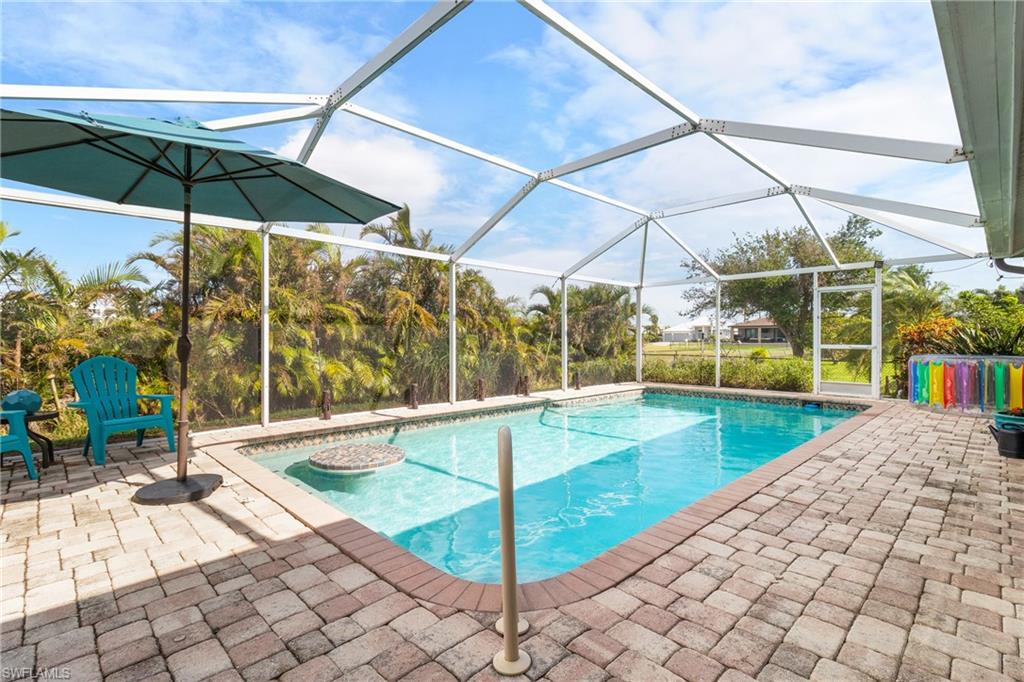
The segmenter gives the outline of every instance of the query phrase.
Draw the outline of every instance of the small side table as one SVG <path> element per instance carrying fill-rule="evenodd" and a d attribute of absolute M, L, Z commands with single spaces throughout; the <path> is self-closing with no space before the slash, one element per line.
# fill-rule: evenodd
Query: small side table
<path fill-rule="evenodd" d="M 43 468 L 47 468 L 55 461 L 54 450 L 54 446 L 52 440 L 32 430 L 32 424 L 36 422 L 42 422 L 56 419 L 60 414 L 55 411 L 50 411 L 46 412 L 38 412 L 26 415 L 25 419 L 27 432 L 28 437 L 40 446 L 42 454 L 42 464 Z"/>

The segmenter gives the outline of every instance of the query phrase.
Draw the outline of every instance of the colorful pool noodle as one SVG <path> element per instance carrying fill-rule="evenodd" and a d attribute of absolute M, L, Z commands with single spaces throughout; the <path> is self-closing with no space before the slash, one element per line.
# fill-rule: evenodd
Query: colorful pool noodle
<path fill-rule="evenodd" d="M 981 411 L 984 412 L 985 410 L 988 394 L 987 390 L 987 377 L 986 366 L 983 360 L 977 363 L 978 371 L 978 400 Z"/>
<path fill-rule="evenodd" d="M 1011 364 L 1009 368 L 1010 380 L 1010 399 L 1009 401 L 1011 409 L 1016 409 L 1024 407 L 1024 365 L 1019 365 L 1015 366 Z"/>
<path fill-rule="evenodd" d="M 994 399 L 994 403 L 997 410 L 1001 410 L 1005 409 L 1006 386 L 1006 364 L 997 362 L 993 364 L 994 387 L 993 395 Z"/>
<path fill-rule="evenodd" d="M 964 361 L 956 362 L 957 394 L 959 398 L 959 405 L 961 409 L 967 409 L 969 397 L 969 370 L 968 363 Z"/>
<path fill-rule="evenodd" d="M 943 368 L 943 362 L 930 362 L 930 404 L 942 407 L 943 402 L 944 385 Z"/>
<path fill-rule="evenodd" d="M 963 410 L 979 410 L 985 413 L 990 407 L 996 410 L 1024 408 L 1024 358 L 1001 356 L 944 356 L 928 355 L 912 357 L 908 362 L 907 397 L 913 403 L 947 409 L 957 407 Z"/>
<path fill-rule="evenodd" d="M 953 363 L 947 362 L 942 362 L 943 372 L 943 400 L 942 405 L 947 408 L 955 404 L 955 367 Z"/>

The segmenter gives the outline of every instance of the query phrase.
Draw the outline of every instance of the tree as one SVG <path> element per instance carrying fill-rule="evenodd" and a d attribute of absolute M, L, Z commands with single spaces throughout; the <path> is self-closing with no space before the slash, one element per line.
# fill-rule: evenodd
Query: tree
<path fill-rule="evenodd" d="M 768 314 L 784 333 L 796 357 L 802 357 L 811 342 L 811 320 L 813 304 L 813 281 L 811 274 L 722 281 L 722 311 L 724 316 Z M 703 257 L 720 274 L 732 274 L 797 268 L 828 264 L 828 258 L 814 234 L 805 226 L 777 228 L 766 233 L 736 236 L 732 245 L 715 252 L 704 252 Z M 877 261 L 880 255 L 869 243 L 882 233 L 865 219 L 852 215 L 828 240 L 841 262 Z M 683 299 L 690 305 L 685 314 L 695 315 L 715 308 L 715 291 L 705 287 L 694 287 L 683 293 Z M 863 272 L 837 272 L 822 275 L 822 282 L 832 285 L 854 282 Z M 686 261 L 682 266 L 699 275 L 699 266 Z"/>
<path fill-rule="evenodd" d="M 1024 303 L 1019 299 L 1019 295 L 1002 286 L 993 291 L 979 290 L 961 292 L 950 302 L 951 316 L 962 321 L 970 321 L 980 327 L 995 332 L 1011 334 L 1024 327 Z"/>
<path fill-rule="evenodd" d="M 950 293 L 950 288 L 945 282 L 931 281 L 931 272 L 919 265 L 910 265 L 905 267 L 890 269 L 883 276 L 883 306 L 886 318 L 907 325 L 926 321 L 942 315 Z"/>

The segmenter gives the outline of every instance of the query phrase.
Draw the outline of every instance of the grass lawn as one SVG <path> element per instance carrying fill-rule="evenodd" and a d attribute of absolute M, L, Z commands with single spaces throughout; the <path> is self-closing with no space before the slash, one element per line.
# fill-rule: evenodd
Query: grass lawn
<path fill-rule="evenodd" d="M 652 357 L 661 356 L 695 356 L 714 357 L 715 346 L 713 341 L 703 342 L 677 343 L 645 343 L 644 353 Z M 724 342 L 721 345 L 723 357 L 746 357 L 756 348 L 764 348 L 772 358 L 784 358 L 793 357 L 789 344 L 760 344 Z"/>

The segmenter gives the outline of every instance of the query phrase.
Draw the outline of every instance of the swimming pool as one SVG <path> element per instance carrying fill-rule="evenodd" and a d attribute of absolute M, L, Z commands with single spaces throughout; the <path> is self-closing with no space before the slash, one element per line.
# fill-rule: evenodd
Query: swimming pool
<path fill-rule="evenodd" d="M 573 569 L 709 493 L 853 416 L 853 411 L 683 395 L 648 393 L 641 397 L 572 406 L 552 406 L 471 421 L 410 429 L 356 441 L 393 443 L 407 451 L 404 464 L 359 477 L 317 473 L 305 463 L 309 455 L 327 446 L 320 444 L 254 456 L 255 461 L 324 500 L 438 568 L 465 579 L 483 582 L 500 582 L 496 456 L 496 428 L 508 424 L 513 437 L 518 571 L 520 581 L 540 580 Z"/>

